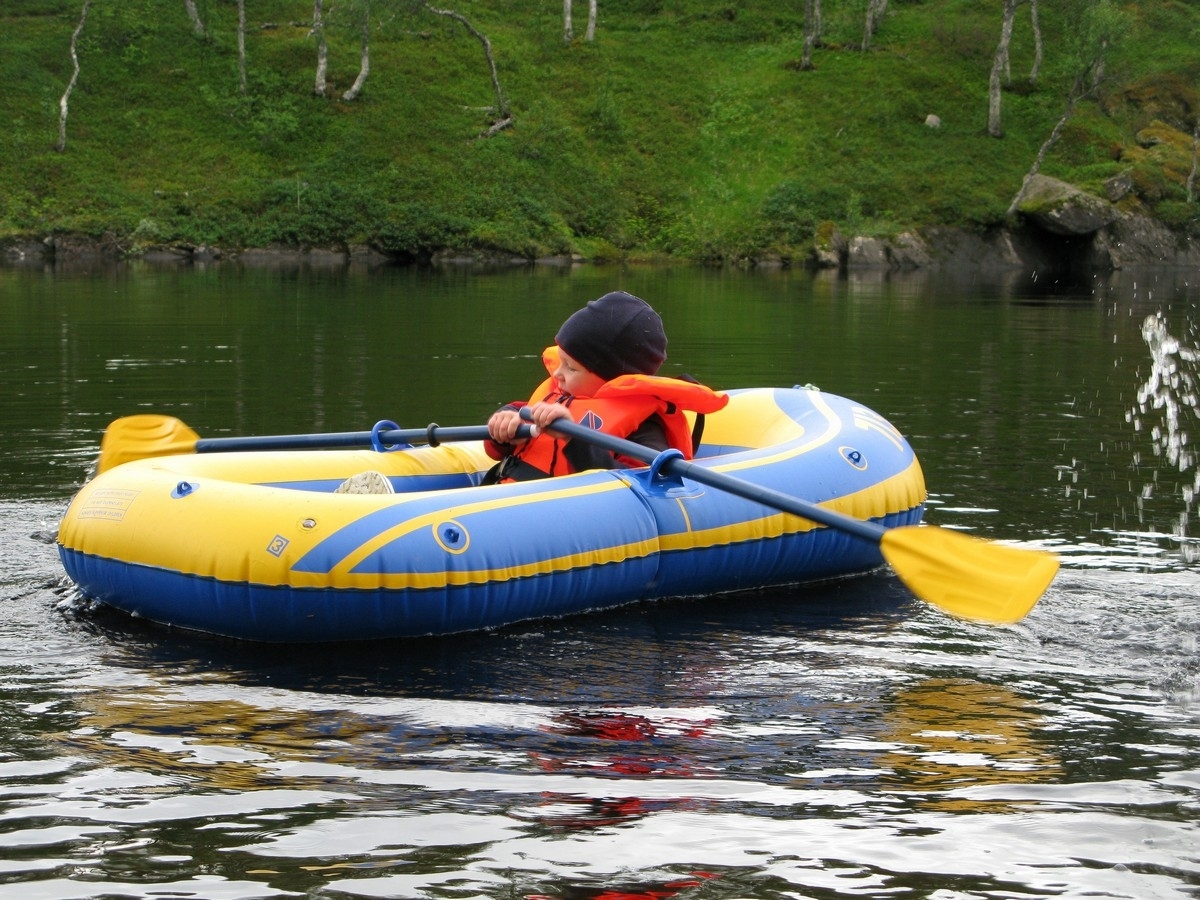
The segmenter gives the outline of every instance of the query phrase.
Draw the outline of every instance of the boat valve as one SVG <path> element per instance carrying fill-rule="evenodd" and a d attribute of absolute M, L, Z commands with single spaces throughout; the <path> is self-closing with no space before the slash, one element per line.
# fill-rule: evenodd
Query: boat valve
<path fill-rule="evenodd" d="M 839 451 L 844 460 L 854 468 L 860 471 L 865 471 L 868 466 L 867 460 L 864 454 L 860 451 L 852 447 L 844 446 L 839 448 Z"/>

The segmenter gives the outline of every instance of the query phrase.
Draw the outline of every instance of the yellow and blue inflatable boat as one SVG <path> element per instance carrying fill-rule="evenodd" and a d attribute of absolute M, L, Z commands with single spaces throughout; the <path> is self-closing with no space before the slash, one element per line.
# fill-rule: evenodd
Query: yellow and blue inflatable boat
<path fill-rule="evenodd" d="M 465 632 L 668 597 L 703 595 L 856 575 L 882 566 L 879 543 L 653 468 L 591 471 L 541 481 L 479 486 L 491 462 L 478 441 L 380 452 L 370 449 L 195 453 L 141 459 L 113 466 L 86 484 L 72 502 L 58 530 L 63 567 L 84 596 L 153 622 L 240 639 L 270 642 L 349 641 Z M 919 523 L 926 495 L 920 464 L 903 436 L 880 415 L 853 401 L 809 388 L 730 390 L 730 405 L 706 418 L 703 444 L 694 463 L 886 528 Z M 335 494 L 342 480 L 371 469 L 388 476 L 393 494 Z"/>

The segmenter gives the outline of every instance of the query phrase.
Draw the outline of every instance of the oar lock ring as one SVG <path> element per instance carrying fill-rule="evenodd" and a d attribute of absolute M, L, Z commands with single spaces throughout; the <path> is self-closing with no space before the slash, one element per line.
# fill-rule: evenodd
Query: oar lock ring
<path fill-rule="evenodd" d="M 678 478 L 662 472 L 663 467 L 672 460 L 685 458 L 683 452 L 677 448 L 668 448 L 658 453 L 658 454 L 650 464 L 649 475 L 651 482 L 655 482 L 669 478 L 673 478 L 673 480 L 680 481 Z"/>
<path fill-rule="evenodd" d="M 390 445 L 383 444 L 382 434 L 387 431 L 399 430 L 399 425 L 389 420 L 381 420 L 374 425 L 371 431 L 371 446 L 377 452 L 382 453 L 397 450 L 411 449 L 412 444 L 402 443 Z M 436 426 L 430 425 L 431 432 Z"/>

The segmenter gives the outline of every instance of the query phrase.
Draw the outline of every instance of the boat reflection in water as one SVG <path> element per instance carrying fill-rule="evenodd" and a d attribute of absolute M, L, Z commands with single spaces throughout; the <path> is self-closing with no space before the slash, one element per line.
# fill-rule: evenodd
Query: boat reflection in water
<path fill-rule="evenodd" d="M 968 810 L 1002 812 L 1003 801 L 988 795 L 987 786 L 1017 783 L 1058 782 L 1064 776 L 1058 759 L 1037 733 L 1046 721 L 1036 704 L 1004 686 L 963 679 L 932 678 L 898 691 L 886 718 L 886 737 L 895 743 L 877 762 L 888 772 L 880 781 L 903 791 L 916 808 L 953 812 Z"/>

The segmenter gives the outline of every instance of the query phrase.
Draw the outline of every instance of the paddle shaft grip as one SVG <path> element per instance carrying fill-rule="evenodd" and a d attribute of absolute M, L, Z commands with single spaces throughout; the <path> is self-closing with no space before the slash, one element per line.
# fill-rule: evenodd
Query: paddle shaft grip
<path fill-rule="evenodd" d="M 195 453 L 335 448 L 344 447 L 368 447 L 372 445 L 373 431 L 336 433 L 202 438 L 195 442 Z M 445 427 L 431 425 L 425 428 L 383 430 L 377 433 L 378 440 L 388 446 L 415 443 L 438 444 L 442 443 L 485 440 L 489 437 L 487 426 L 483 425 Z M 523 425 L 517 436 L 528 437 L 529 427 Z"/>

